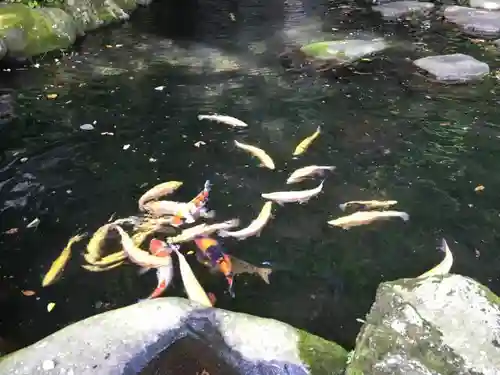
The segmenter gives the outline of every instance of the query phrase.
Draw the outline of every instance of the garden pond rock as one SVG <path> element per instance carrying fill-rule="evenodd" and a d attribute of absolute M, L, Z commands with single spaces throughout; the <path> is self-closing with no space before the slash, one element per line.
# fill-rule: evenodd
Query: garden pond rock
<path fill-rule="evenodd" d="M 446 276 L 436 276 L 423 279 L 405 279 L 381 284 L 378 289 L 376 299 L 357 338 L 355 350 L 350 359 L 346 374 L 351 375 L 371 374 L 384 375 L 448 375 L 453 374 L 498 375 L 500 367 L 500 299 L 487 288 L 472 279 L 458 275 L 451 274 Z"/>
<path fill-rule="evenodd" d="M 6 4 L 0 6 L 0 18 L 1 22 L 0 37 L 4 40 L 7 47 L 7 52 L 10 57 L 23 59 L 50 51 L 65 48 L 73 44 L 76 38 L 76 25 L 72 17 L 59 8 L 39 8 L 33 9 L 22 4 Z"/>
<path fill-rule="evenodd" d="M 490 10 L 500 10 L 500 0 L 469 0 L 469 6 L 473 8 L 480 8 Z"/>
<path fill-rule="evenodd" d="M 346 65 L 354 62 L 360 59 L 384 50 L 390 46 L 385 40 L 380 38 L 381 39 L 366 40 L 358 39 L 318 42 L 309 44 L 302 47 L 301 51 L 305 53 L 308 57 L 318 60 L 335 60 L 342 64 Z"/>
<path fill-rule="evenodd" d="M 424 15 L 428 13 L 434 8 L 434 4 L 429 2 L 409 1 L 398 1 L 387 3 L 380 5 L 372 7 L 372 10 L 379 12 L 384 19 L 394 21 L 398 20 L 403 19 L 410 16 L 419 16 Z"/>
<path fill-rule="evenodd" d="M 493 11 L 477 9 L 459 6 L 447 6 L 444 11 L 444 16 L 446 20 L 457 25 L 463 33 L 473 36 L 487 38 L 494 38 L 500 36 L 500 13 Z"/>
<path fill-rule="evenodd" d="M 30 375 L 75 374 L 81 375 L 158 374 L 161 368 L 161 375 L 180 374 L 201 374 L 204 370 L 211 374 L 223 373 L 229 375 L 282 375 L 341 375 L 344 371 L 348 353 L 338 345 L 280 322 L 214 308 L 205 308 L 185 299 L 172 297 L 143 301 L 130 306 L 96 315 L 66 327 L 30 346 L 0 359 L 0 374 Z"/>
<path fill-rule="evenodd" d="M 443 83 L 463 83 L 480 79 L 490 73 L 489 65 L 470 56 L 458 53 L 456 54 L 432 56 L 418 59 L 413 62 L 416 66 L 429 74 L 431 78 Z"/>

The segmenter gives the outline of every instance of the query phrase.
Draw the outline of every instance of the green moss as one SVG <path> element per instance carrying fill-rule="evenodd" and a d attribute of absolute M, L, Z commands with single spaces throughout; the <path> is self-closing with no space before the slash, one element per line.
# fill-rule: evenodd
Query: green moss
<path fill-rule="evenodd" d="M 305 45 L 299 49 L 309 57 L 320 59 L 325 59 L 329 58 L 336 59 L 334 58 L 341 59 L 345 57 L 344 53 L 340 51 L 336 51 L 335 53 L 330 53 L 329 48 L 332 42 L 330 41 L 326 41 L 322 42 L 317 42 Z"/>
<path fill-rule="evenodd" d="M 344 373 L 347 361 L 347 352 L 345 349 L 333 342 L 328 341 L 322 338 L 298 329 L 297 332 L 299 335 L 299 350 L 302 361 L 309 366 L 312 375 L 340 375 Z"/>
<path fill-rule="evenodd" d="M 46 8 L 34 9 L 22 4 L 8 4 L 0 7 L 0 36 L 4 38 L 11 56 L 25 58 L 45 53 L 54 50 L 66 48 L 72 44 L 76 37 L 76 26 L 70 16 L 62 10 L 54 8 Z"/>
<path fill-rule="evenodd" d="M 500 297 L 498 296 L 485 286 L 481 284 L 478 284 L 479 289 L 483 291 L 484 293 L 485 298 L 490 302 L 495 304 L 500 307 Z"/>

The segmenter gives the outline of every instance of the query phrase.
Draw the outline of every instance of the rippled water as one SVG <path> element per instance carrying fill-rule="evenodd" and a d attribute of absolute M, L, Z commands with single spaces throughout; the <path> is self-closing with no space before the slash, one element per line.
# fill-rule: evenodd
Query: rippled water
<path fill-rule="evenodd" d="M 75 253 L 61 282 L 41 290 L 40 279 L 70 237 L 81 230 L 92 232 L 114 213 L 123 217 L 137 213 L 137 199 L 147 187 L 164 180 L 179 179 L 186 181 L 178 200 L 190 199 L 208 178 L 215 184 L 210 204 L 222 220 L 238 216 L 245 224 L 257 214 L 262 204 L 260 193 L 283 189 L 286 177 L 297 167 L 313 164 L 334 164 L 338 169 L 326 182 L 323 194 L 306 204 L 277 207 L 274 218 L 259 237 L 238 242 L 228 239 L 223 242 L 230 253 L 254 263 L 269 261 L 276 267 L 269 286 L 257 278 L 244 276 L 237 278 L 235 300 L 226 295 L 224 280 L 196 266 L 195 270 L 208 290 L 217 293 L 219 307 L 280 319 L 351 347 L 360 325 L 354 319 L 365 316 L 380 281 L 419 275 L 442 259 L 436 248 L 443 235 L 456 255 L 453 271 L 479 279 L 498 293 L 500 202 L 497 196 L 500 185 L 497 162 L 500 158 L 500 115 L 497 86 L 490 77 L 477 86 L 447 87 L 425 84 L 411 75 L 404 58 L 459 51 L 470 54 L 498 68 L 498 54 L 457 35 L 436 21 L 423 28 L 385 25 L 370 13 L 351 4 L 309 7 L 306 18 L 285 22 L 280 3 L 245 1 L 243 5 L 204 2 L 196 12 L 191 3 L 175 11 L 161 2 L 136 13 L 129 24 L 98 31 L 56 62 L 52 56 L 38 62 L 41 66 L 1 73 L 2 88 L 11 95 L 15 118 L 1 122 L 0 209 L 0 336 L 22 347 L 70 323 L 96 313 L 129 304 L 147 295 L 156 285 L 154 273 L 138 277 L 136 267 L 125 266 L 106 273 L 89 273 L 80 268 L 81 256 Z M 385 35 L 394 47 L 363 69 L 371 74 L 325 75 L 285 73 L 275 57 L 285 45 L 297 40 L 343 38 L 355 30 L 363 35 Z M 325 225 L 327 220 L 342 214 L 337 205 L 350 199 L 396 199 L 411 216 L 410 222 L 390 221 L 345 231 Z M 233 148 L 234 139 L 258 145 L 273 155 L 277 171 L 262 170 L 246 154 Z M 250 123 L 246 130 L 234 130 L 220 124 L 196 121 L 199 112 L 224 112 Z M 301 159 L 292 161 L 291 154 L 299 140 L 312 133 L 319 124 L 325 131 Z M 96 121 L 94 132 L 79 130 L 79 126 Z M 168 294 L 183 295 L 180 279 Z M 36 230 L 24 228 L 37 217 L 42 221 Z M 20 290 L 35 289 L 37 296 L 25 297 Z M 52 313 L 45 310 L 49 301 L 57 303 Z M 484 185 L 484 192 L 473 192 L 476 185 Z M 193 143 L 202 140 L 207 144 L 197 149 Z M 290 25 L 299 27 L 286 33 L 281 31 Z M 310 180 L 301 186 L 312 187 L 318 183 Z M 3 233 L 12 228 L 20 228 L 16 234 Z M 57 92 L 56 100 L 45 96 Z"/>

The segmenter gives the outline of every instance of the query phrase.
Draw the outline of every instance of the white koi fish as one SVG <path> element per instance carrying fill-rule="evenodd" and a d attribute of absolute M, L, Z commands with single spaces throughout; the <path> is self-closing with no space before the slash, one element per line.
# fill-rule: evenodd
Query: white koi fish
<path fill-rule="evenodd" d="M 296 183 L 302 181 L 307 178 L 315 175 L 324 176 L 326 171 L 331 171 L 335 170 L 336 166 L 324 166 L 313 165 L 300 168 L 293 172 L 289 177 L 285 183 L 290 184 Z"/>
<path fill-rule="evenodd" d="M 377 220 L 390 218 L 393 217 L 398 217 L 405 221 L 409 221 L 409 214 L 405 212 L 395 211 L 359 211 L 349 215 L 345 216 L 332 220 L 328 221 L 328 225 L 337 226 L 347 230 L 352 227 L 371 223 Z"/>
<path fill-rule="evenodd" d="M 194 240 L 197 236 L 207 236 L 218 231 L 230 229 L 239 225 L 239 219 L 232 219 L 224 222 L 211 224 L 207 224 L 203 223 L 193 227 L 185 229 L 179 235 L 172 237 L 167 238 L 167 243 L 170 244 L 181 243 L 190 241 Z"/>
<path fill-rule="evenodd" d="M 226 124 L 227 125 L 234 127 L 248 127 L 248 124 L 236 118 L 226 115 L 212 114 L 214 115 L 199 115 L 197 116 L 198 120 L 206 120 L 213 121 Z"/>
<path fill-rule="evenodd" d="M 303 204 L 309 201 L 313 197 L 317 195 L 322 191 L 323 186 L 325 179 L 315 188 L 307 190 L 295 191 L 286 191 L 267 193 L 261 194 L 261 197 L 265 199 L 274 201 L 279 204 L 282 205 L 286 203 L 298 202 L 299 204 Z"/>
<path fill-rule="evenodd" d="M 155 200 L 161 197 L 172 193 L 178 189 L 184 184 L 180 181 L 169 181 L 156 185 L 144 193 L 139 199 L 138 203 L 141 210 L 143 209 L 144 204 L 151 200 Z"/>
<path fill-rule="evenodd" d="M 237 239 L 242 240 L 254 235 L 259 237 L 262 230 L 272 216 L 272 202 L 268 201 L 263 206 L 257 218 L 251 222 L 249 226 L 238 231 L 234 231 L 220 230 L 218 233 L 219 236 L 224 237 L 232 237 Z"/>
<path fill-rule="evenodd" d="M 258 147 L 242 143 L 235 140 L 234 142 L 235 146 L 239 148 L 248 152 L 259 159 L 261 162 L 260 166 L 268 168 L 272 170 L 276 169 L 275 168 L 275 165 L 272 159 L 265 151 Z"/>
<path fill-rule="evenodd" d="M 339 205 L 339 208 L 344 211 L 345 211 L 347 207 L 354 205 L 362 206 L 364 208 L 368 209 L 379 208 L 383 209 L 397 204 L 399 202 L 395 200 L 380 201 L 378 200 L 370 200 L 368 201 L 349 201 Z"/>

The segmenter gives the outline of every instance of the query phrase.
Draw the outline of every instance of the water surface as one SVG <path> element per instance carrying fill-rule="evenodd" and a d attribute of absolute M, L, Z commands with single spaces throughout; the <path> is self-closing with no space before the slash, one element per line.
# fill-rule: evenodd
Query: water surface
<path fill-rule="evenodd" d="M 135 266 L 125 266 L 106 273 L 88 273 L 80 267 L 82 260 L 79 247 L 59 284 L 41 289 L 41 278 L 70 237 L 80 231 L 93 232 L 113 214 L 127 216 L 137 213 L 137 199 L 145 189 L 163 180 L 180 179 L 186 183 L 175 199 L 189 200 L 209 178 L 215 186 L 210 203 L 220 219 L 239 217 L 244 225 L 255 217 L 263 204 L 260 193 L 284 189 L 284 181 L 295 168 L 311 164 L 334 164 L 338 170 L 327 179 L 323 194 L 306 204 L 276 207 L 275 216 L 259 237 L 239 242 L 228 239 L 223 242 L 229 252 L 255 264 L 266 261 L 277 267 L 269 286 L 253 276 L 237 277 L 235 300 L 226 295 L 224 279 L 193 265 L 206 289 L 218 295 L 218 307 L 279 319 L 351 348 L 360 325 L 356 320 L 368 311 L 379 282 L 420 275 L 442 259 L 436 248 L 444 235 L 455 255 L 454 272 L 474 277 L 498 293 L 500 202 L 497 196 L 500 185 L 496 162 L 499 158 L 500 116 L 497 85 L 490 79 L 478 85 L 456 88 L 425 84 L 409 75 L 403 58 L 462 51 L 489 63 L 493 69 L 498 67 L 498 56 L 435 22 L 423 28 L 386 25 L 364 9 L 348 3 L 342 5 L 310 4 L 303 18 L 285 18 L 282 4 L 246 1 L 239 5 L 229 2 L 205 3 L 196 10 L 188 3 L 176 12 L 160 2 L 137 12 L 130 23 L 102 30 L 89 36 L 65 56 L 47 57 L 26 68 L 2 72 L 3 90 L 11 95 L 15 117 L 0 124 L 1 166 L 0 336 L 23 347 L 70 323 L 96 313 L 130 304 L 147 295 L 156 285 L 154 273 L 139 277 Z M 366 68 L 368 74 L 328 75 L 285 73 L 275 56 L 294 40 L 344 37 L 351 33 L 385 36 L 396 46 Z M 397 199 L 399 208 L 411 214 L 410 222 L 390 221 L 345 231 L 327 226 L 326 221 L 342 214 L 337 204 L 357 199 Z M 234 139 L 260 146 L 271 154 L 277 166 L 276 171 L 259 168 L 256 161 L 232 145 Z M 197 113 L 224 112 L 250 123 L 246 130 L 234 130 L 220 124 L 197 121 Z M 291 154 L 297 143 L 320 125 L 325 130 L 303 158 L 292 160 Z M 182 285 L 178 277 L 168 295 L 183 296 Z M 84 132 L 78 127 L 95 121 L 95 131 Z M 24 228 L 37 217 L 42 221 L 37 229 Z M 35 289 L 37 296 L 25 297 L 20 290 Z M 45 310 L 49 301 L 57 303 L 52 313 Z M 317 180 L 300 184 L 305 188 L 317 186 Z M 59 94 L 55 100 L 45 98 L 50 92 Z M 484 192 L 474 192 L 476 185 L 484 185 Z M 16 234 L 3 233 L 12 228 L 20 228 Z M 283 29 L 304 26 L 286 34 Z M 196 141 L 204 141 L 207 145 L 195 148 Z M 412 42 L 426 49 L 412 48 Z"/>

